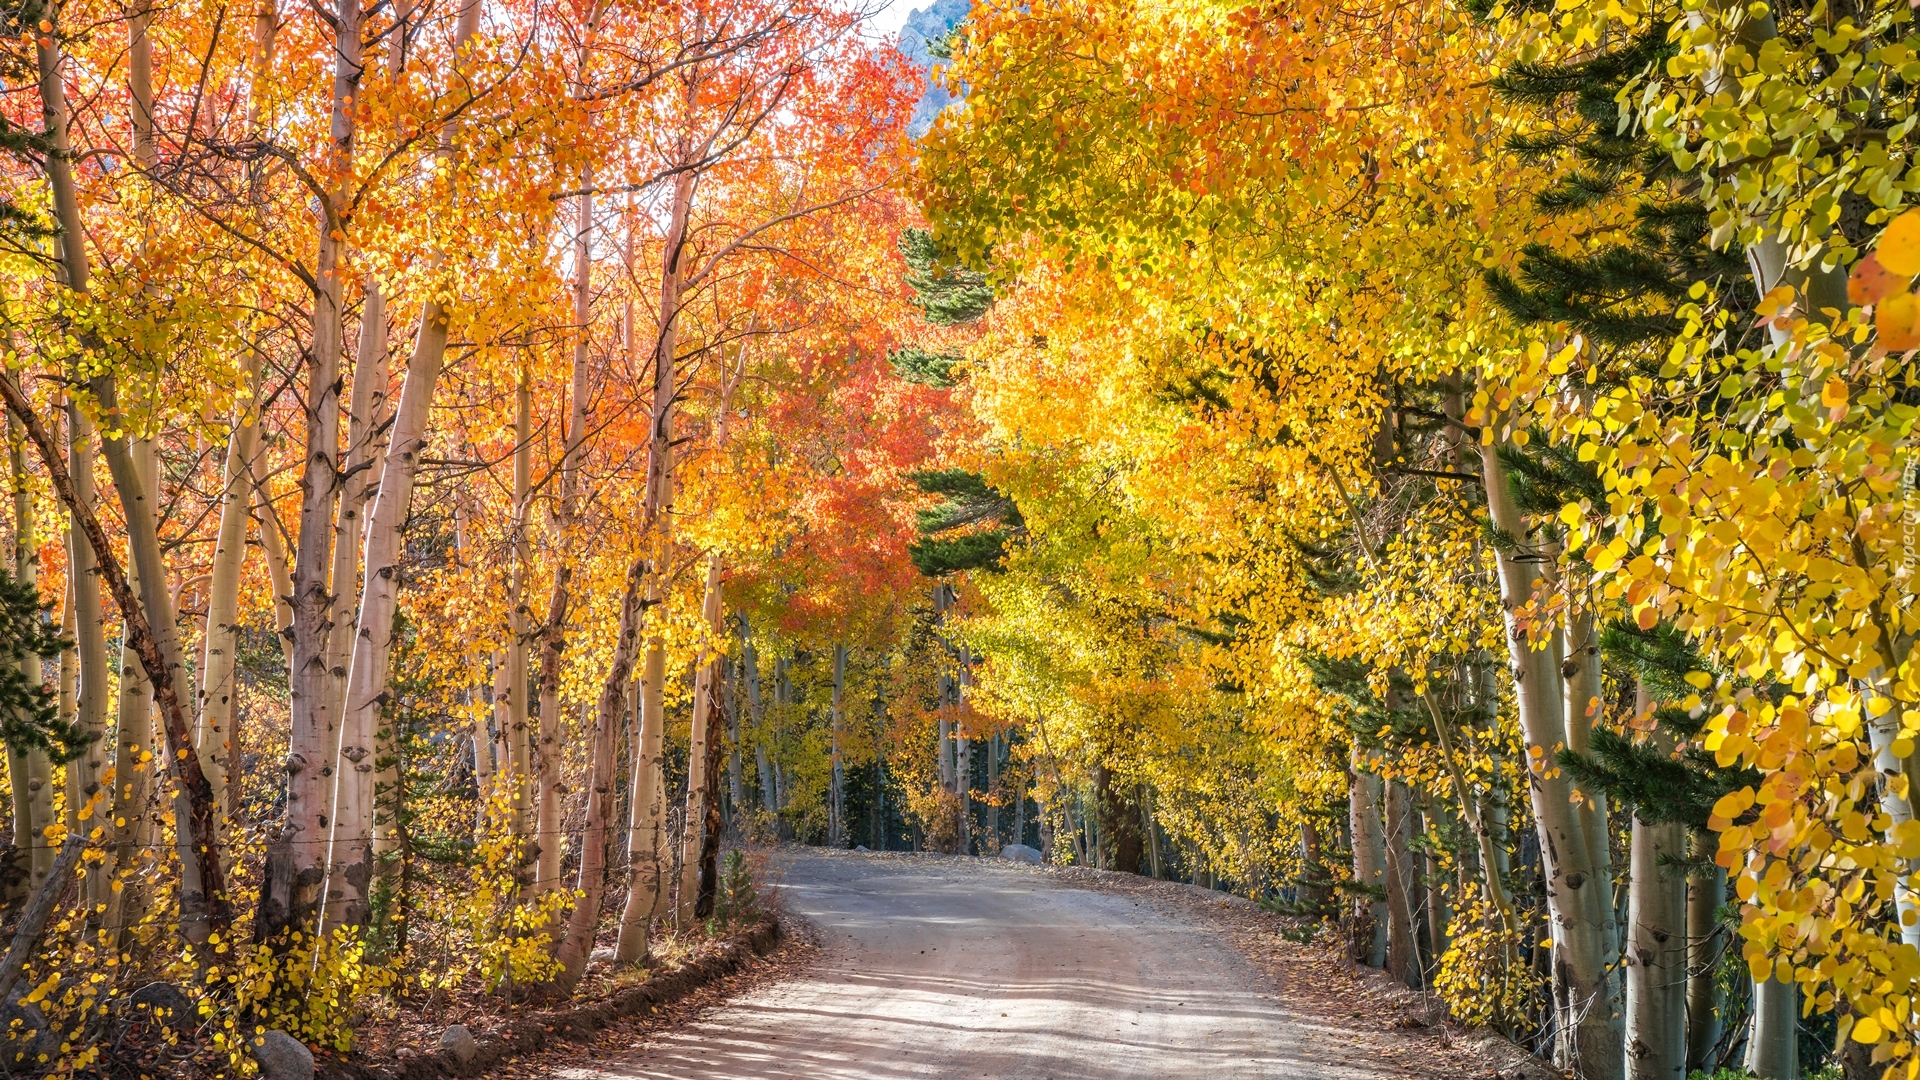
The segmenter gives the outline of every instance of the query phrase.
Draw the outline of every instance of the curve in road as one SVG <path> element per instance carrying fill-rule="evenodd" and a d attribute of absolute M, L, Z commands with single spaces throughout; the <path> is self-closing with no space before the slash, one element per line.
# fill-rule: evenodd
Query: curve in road
<path fill-rule="evenodd" d="M 1373 1080 L 1385 1074 L 1339 1060 L 1348 1040 L 1332 1018 L 1311 1016 L 1268 992 L 1263 976 L 1213 933 L 1124 897 L 1056 884 L 1041 872 L 994 861 L 826 853 L 790 855 L 782 861 L 785 904 L 817 927 L 822 956 L 800 977 L 732 1000 L 626 1060 L 555 1070 L 565 1080 L 668 1078 L 675 1080 L 909 1080 L 1055 1080 L 1145 1078 Z"/>

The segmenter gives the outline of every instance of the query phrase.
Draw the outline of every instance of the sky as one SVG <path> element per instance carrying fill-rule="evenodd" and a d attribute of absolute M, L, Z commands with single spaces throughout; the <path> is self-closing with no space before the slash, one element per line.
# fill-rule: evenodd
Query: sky
<path fill-rule="evenodd" d="M 878 10 L 869 23 L 870 28 L 890 40 L 895 37 L 913 11 L 918 7 L 924 6 L 929 0 L 868 0 L 872 7 Z"/>

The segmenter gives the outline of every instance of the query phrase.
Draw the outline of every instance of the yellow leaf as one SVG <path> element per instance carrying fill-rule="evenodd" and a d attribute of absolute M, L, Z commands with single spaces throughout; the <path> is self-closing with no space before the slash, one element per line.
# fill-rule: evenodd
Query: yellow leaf
<path fill-rule="evenodd" d="M 1821 396 L 1821 403 L 1828 408 L 1838 408 L 1844 406 L 1848 399 L 1848 387 L 1841 379 L 1830 377 L 1822 387 Z"/>
<path fill-rule="evenodd" d="M 1882 234 L 1876 252 L 1880 264 L 1891 273 L 1909 276 L 1920 273 L 1920 210 L 1910 209 L 1892 221 Z"/>
<path fill-rule="evenodd" d="M 1920 304 L 1911 293 L 1900 293 L 1884 299 L 1875 309 L 1874 320 L 1880 345 L 1890 352 L 1900 352 L 1920 346 L 1920 332 L 1916 332 L 1916 322 L 1920 320 Z"/>
<path fill-rule="evenodd" d="M 1874 1017 L 1869 1016 L 1860 1018 L 1854 1025 L 1851 1035 L 1854 1040 L 1867 1045 L 1877 1044 L 1883 1037 L 1883 1031 L 1880 1024 Z"/>

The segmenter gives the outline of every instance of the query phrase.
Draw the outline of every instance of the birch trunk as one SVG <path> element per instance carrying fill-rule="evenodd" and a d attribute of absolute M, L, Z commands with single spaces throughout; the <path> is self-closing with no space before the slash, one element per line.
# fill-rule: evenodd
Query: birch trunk
<path fill-rule="evenodd" d="M 269 849 L 269 867 L 263 885 L 255 934 L 266 941 L 282 930 L 318 921 L 332 822 L 329 815 L 338 733 L 329 645 L 335 616 L 335 589 L 349 584 L 330 581 L 334 518 L 341 487 L 339 391 L 344 332 L 342 211 L 348 198 L 343 187 L 321 198 L 313 276 L 312 330 L 304 421 L 306 426 L 301 479 L 302 497 L 292 571 L 292 653 L 289 670 L 290 744 L 285 818 Z M 354 146 L 354 113 L 363 72 L 360 0 L 336 0 L 331 21 L 332 71 L 329 155 L 335 174 L 345 177 Z"/>
<path fill-rule="evenodd" d="M 724 684 L 726 662 L 723 656 L 711 662 L 713 689 L 706 733 L 703 810 L 703 825 L 697 863 L 697 885 L 694 910 L 695 920 L 709 920 L 714 913 L 718 890 L 718 852 L 722 829 L 720 790 L 720 768 L 726 713 L 723 696 L 716 688 Z"/>
<path fill-rule="evenodd" d="M 138 573 L 137 602 L 144 615 L 155 655 L 137 657 L 157 695 L 161 679 L 149 666 L 156 658 L 163 667 L 166 685 L 173 692 L 187 683 L 157 530 L 156 504 L 149 493 L 157 489 L 151 443 L 132 445 L 124 438 L 103 439 L 102 449 L 125 516 L 127 548 Z M 208 858 L 217 867 L 218 855 L 212 846 L 219 818 L 184 717 L 162 714 L 167 773 L 181 782 L 175 798 L 176 838 L 182 865 L 179 898 L 182 937 L 197 946 L 211 933 L 216 905 L 225 902 L 218 894 L 220 875 L 208 873 Z M 116 399 L 108 378 L 95 379 L 94 391 L 105 412 L 114 414 Z M 143 730 L 142 741 L 152 738 L 152 712 L 142 701 L 135 726 Z M 182 750 L 192 762 L 196 792 L 186 781 Z M 196 805 L 204 797 L 205 807 Z"/>
<path fill-rule="evenodd" d="M 1799 1080 L 1798 1042 L 1799 996 L 1797 983 L 1769 979 L 1754 982 L 1751 1024 L 1744 1063 L 1746 1070 L 1761 1080 Z"/>
<path fill-rule="evenodd" d="M 987 789 L 989 796 L 987 807 L 988 854 L 996 854 L 1001 850 L 1002 844 L 1000 829 L 998 795 L 1002 736 L 995 734 L 989 738 L 987 764 Z M 1146 815 L 1143 819 L 1150 866 L 1153 870 L 1153 877 L 1158 878 L 1158 851 L 1153 840 L 1150 811 L 1143 799 L 1142 808 Z"/>
<path fill-rule="evenodd" d="M 1636 811 L 1631 826 L 1626 966 L 1626 1004 L 1627 1072 L 1630 1080 L 1684 1080 L 1686 1075 L 1687 935 L 1687 881 L 1682 865 L 1686 857 L 1687 826 L 1677 822 L 1646 822 Z M 1650 717 L 1655 704 L 1644 685 L 1636 687 L 1636 714 Z M 1650 740 L 1654 749 L 1671 754 L 1675 743 L 1657 725 Z"/>
<path fill-rule="evenodd" d="M 1568 659 L 1564 669 L 1564 715 L 1567 727 L 1566 746 L 1576 754 L 1588 753 L 1591 729 L 1600 713 L 1602 688 L 1601 659 L 1596 619 L 1592 609 L 1584 609 L 1571 616 L 1568 634 Z M 1608 883 L 1614 881 L 1609 838 L 1609 811 L 1606 793 L 1571 784 L 1578 797 L 1572 809 L 1578 821 L 1596 880 Z M 1623 936 L 1616 907 L 1608 903 L 1602 910 L 1608 918 L 1603 931 L 1617 948 Z"/>
<path fill-rule="evenodd" d="M 62 723 L 73 729 L 77 724 L 78 661 L 74 649 L 70 646 L 61 649 L 58 659 L 58 715 Z M 77 831 L 78 805 L 77 801 L 78 785 L 74 784 L 74 763 L 70 761 L 63 767 L 62 784 L 62 805 L 57 816 L 69 833 Z M 72 642 L 75 634 L 74 589 L 70 576 L 63 590 L 60 633 L 63 641 Z"/>
<path fill-rule="evenodd" d="M 353 415 L 368 427 L 354 436 L 366 462 L 379 465 L 359 565 L 366 574 L 357 622 L 349 647 L 342 727 L 342 745 L 374 750 L 373 770 L 343 773 L 342 817 L 355 823 L 331 861 L 345 867 L 343 900 L 353 913 L 364 917 L 370 895 L 366 876 L 381 876 L 383 860 L 393 850 L 398 805 L 381 814 L 380 776 L 386 775 L 390 800 L 399 798 L 398 770 L 384 763 L 394 756 L 379 754 L 400 586 L 399 561 L 420 458 L 427 448 L 432 404 L 447 347 L 449 313 L 437 294 L 422 305 L 389 439 L 381 440 L 378 431 L 389 379 L 385 343 L 386 321 L 378 287 L 370 280 L 362 322 L 361 359 L 365 364 L 369 388 L 362 394 L 360 364 L 356 364 Z M 478 29 L 479 3 L 469 0 L 461 6 L 455 29 L 454 52 L 459 57 Z M 457 119 L 441 131 L 440 158 L 447 160 L 458 134 Z M 342 497 L 341 522 L 350 522 L 348 503 L 366 499 L 371 480 L 356 492 Z M 336 531 L 336 543 L 357 544 L 362 534 Z M 445 256 L 437 249 L 428 256 L 435 270 Z"/>
<path fill-rule="evenodd" d="M 770 816 L 775 812 L 773 776 L 766 750 L 763 723 L 763 705 L 759 673 L 758 655 L 747 619 L 741 616 L 742 654 L 748 713 L 748 724 L 755 742 L 754 750 L 760 800 L 763 810 Z"/>
<path fill-rule="evenodd" d="M 582 896 L 574 905 L 557 957 L 563 971 L 556 981 L 560 993 L 570 993 L 584 973 L 592 949 L 607 885 L 606 849 L 612 816 L 617 734 L 634 663 L 641 623 L 645 613 L 640 598 L 648 567 L 644 559 L 635 559 L 628 570 L 614 652 L 599 698 L 587 783 L 588 801 L 582 843 L 578 888 Z"/>
<path fill-rule="evenodd" d="M 529 624 L 526 597 L 531 551 L 526 532 L 531 500 L 531 401 L 530 374 L 522 369 L 516 392 L 516 437 L 513 474 L 515 514 L 512 527 L 512 567 L 508 581 L 509 641 L 507 652 L 507 699 L 510 722 L 508 739 L 513 833 L 527 845 L 525 858 L 535 858 L 538 838 L 531 836 L 533 760 L 534 741 L 529 708 Z"/>
<path fill-rule="evenodd" d="M 709 749 L 718 659 L 702 661 L 696 673 L 690 734 L 688 794 L 686 799 L 679 886 L 676 896 L 676 925 L 684 932 L 695 925 L 702 845 L 704 841 L 711 755 Z M 709 630 L 717 641 L 722 631 L 719 555 L 709 557 L 704 591 L 703 612 Z"/>
<path fill-rule="evenodd" d="M 223 471 L 224 485 L 209 585 L 208 609 L 198 690 L 199 704 L 195 741 L 222 817 L 221 833 L 214 838 L 223 859 L 230 867 L 230 850 L 224 833 L 237 813 L 238 791 L 229 792 L 227 763 L 237 748 L 235 722 L 235 671 L 239 632 L 239 586 L 244 563 L 252 484 L 251 473 L 256 437 L 255 418 L 260 392 L 260 368 L 257 360 L 249 360 L 247 374 L 250 396 L 234 419 L 227 446 Z"/>
<path fill-rule="evenodd" d="M 378 283 L 369 277 L 365 288 L 347 412 L 347 444 L 338 487 L 331 538 L 330 609 L 324 656 L 325 714 L 336 724 L 329 759 L 331 779 L 328 791 L 326 872 L 321 891 L 325 899 L 325 925 L 364 926 L 370 914 L 368 901 L 372 870 L 368 855 L 373 813 L 372 794 L 377 763 L 374 731 L 346 712 L 348 667 L 360 589 L 360 561 L 364 510 L 370 494 L 370 474 L 390 377 L 385 303 Z"/>
<path fill-rule="evenodd" d="M 1403 783 L 1389 782 L 1385 785 L 1386 891 L 1388 915 L 1388 942 L 1386 970 L 1396 980 L 1413 989 L 1422 988 L 1423 977 L 1413 903 L 1416 882 L 1409 842 L 1413 815 L 1411 794 Z"/>
<path fill-rule="evenodd" d="M 1430 841 L 1423 859 L 1426 882 L 1426 904 L 1428 916 L 1428 940 L 1431 969 L 1437 970 L 1439 962 L 1449 947 L 1449 930 L 1451 911 L 1443 885 L 1444 869 L 1432 839 L 1449 834 L 1445 813 L 1437 808 L 1439 800 L 1429 793 L 1425 801 L 1425 817 Z"/>
<path fill-rule="evenodd" d="M 1687 1076 L 1697 1071 L 1713 1074 L 1719 1064 L 1715 1057 L 1723 1029 L 1720 994 L 1716 971 L 1727 938 L 1718 916 L 1726 891 L 1726 871 L 1712 862 L 1718 847 L 1714 837 L 1708 833 L 1694 836 L 1691 849 L 1695 860 L 1707 864 L 1688 882 L 1687 921 L 1688 942 L 1686 1004 L 1687 1012 Z"/>
<path fill-rule="evenodd" d="M 1494 445 L 1481 446 L 1481 470 L 1492 523 L 1518 546 L 1497 552 L 1519 720 L 1531 760 L 1529 789 L 1539 838 L 1552 930 L 1554 968 L 1558 975 L 1556 1063 L 1585 1080 L 1619 1080 L 1624 1071 L 1624 1040 L 1613 971 L 1617 960 L 1608 882 L 1588 849 L 1586 825 L 1573 802 L 1574 789 L 1569 778 L 1554 764 L 1553 755 L 1568 743 L 1562 680 L 1564 640 L 1558 630 L 1548 632 L 1542 649 L 1522 621 L 1520 611 L 1547 585 L 1540 567 L 1549 554 L 1527 544 L 1527 528 L 1508 490 L 1506 472 Z"/>
<path fill-rule="evenodd" d="M 252 479 L 254 487 L 254 513 L 259 533 L 259 540 L 273 595 L 276 636 L 288 665 L 292 663 L 292 581 L 284 540 L 284 528 L 273 505 L 265 478 L 261 472 L 261 456 L 256 455 L 252 463 Z"/>
<path fill-rule="evenodd" d="M 80 729 L 93 737 L 79 757 L 68 765 L 68 798 L 76 832 L 90 833 L 95 821 L 106 825 L 109 838 L 113 835 L 113 791 L 101 792 L 107 777 L 107 754 L 114 741 L 106 732 L 109 686 L 105 620 L 99 586 L 99 573 L 91 548 L 75 515 L 68 514 L 67 556 L 73 601 L 75 653 L 78 661 L 76 715 Z M 78 407 L 66 405 L 68 456 L 76 496 L 92 509 L 96 500 L 92 427 Z M 109 843 L 102 863 L 90 869 L 80 888 L 90 911 L 105 903 L 115 869 L 113 847 Z"/>
<path fill-rule="evenodd" d="M 729 816 L 728 823 L 731 828 L 743 805 L 743 788 L 741 743 L 742 734 L 739 693 L 731 674 L 728 679 L 725 697 L 727 720 L 728 756 L 727 763 Z M 742 618 L 741 625 L 744 657 L 745 622 Z"/>
<path fill-rule="evenodd" d="M 844 769 L 842 739 L 843 735 L 843 699 L 847 653 L 846 646 L 837 644 L 834 651 L 830 725 L 830 784 L 828 846 L 834 848 L 845 847 L 844 826 Z"/>
<path fill-rule="evenodd" d="M 1381 811 L 1382 795 L 1381 778 L 1362 769 L 1358 745 L 1352 749 L 1350 808 L 1354 881 L 1368 892 L 1354 901 L 1358 932 L 1356 936 L 1356 959 L 1370 967 L 1383 967 L 1387 959 L 1390 916 L 1385 895 L 1387 870 L 1386 837 Z"/>
<path fill-rule="evenodd" d="M 1908 761 L 1894 754 L 1893 745 L 1901 729 L 1901 708 L 1891 707 L 1876 718 L 1868 708 L 1865 716 L 1877 779 L 1880 810 L 1888 818 L 1888 826 L 1883 834 L 1890 843 L 1914 817 L 1911 782 L 1907 772 Z M 1903 872 L 1893 875 L 1897 922 L 1903 943 L 1920 948 L 1920 895 L 1913 887 L 1913 864 L 1909 861 L 1902 866 Z"/>
<path fill-rule="evenodd" d="M 641 964 L 649 960 L 648 933 L 663 890 L 661 858 L 664 853 L 664 789 L 661 758 L 665 724 L 663 691 L 665 676 L 665 652 L 663 639 L 656 637 L 648 641 L 641 686 L 641 719 L 636 731 L 633 752 L 628 849 L 628 895 L 624 906 L 615 953 L 616 964 Z"/>

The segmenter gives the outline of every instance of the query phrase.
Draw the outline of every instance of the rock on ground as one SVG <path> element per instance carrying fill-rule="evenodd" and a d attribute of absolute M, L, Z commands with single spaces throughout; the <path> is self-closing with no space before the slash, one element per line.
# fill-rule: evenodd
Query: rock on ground
<path fill-rule="evenodd" d="M 464 1025 L 456 1024 L 447 1028 L 438 1042 L 441 1049 L 450 1053 L 460 1065 L 464 1066 L 470 1063 L 478 1053 L 479 1047 L 476 1039 Z"/>
<path fill-rule="evenodd" d="M 1000 857 L 1014 862 L 1037 866 L 1043 863 L 1042 853 L 1036 849 L 1022 844 L 1011 844 L 1004 847 L 1000 853 Z"/>
<path fill-rule="evenodd" d="M 251 1052 L 261 1068 L 261 1075 L 268 1080 L 314 1080 L 315 1064 L 311 1050 L 285 1031 L 271 1030 L 255 1040 Z"/>
<path fill-rule="evenodd" d="M 128 1000 L 134 1008 L 136 1017 L 146 1019 L 170 1028 L 190 1028 L 198 1023 L 198 1009 L 190 997 L 180 987 L 164 982 L 151 982 L 133 991 Z"/>

